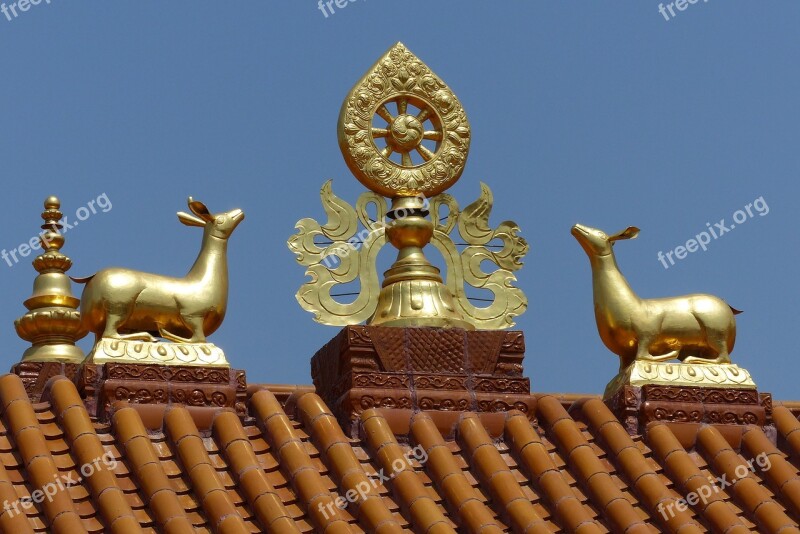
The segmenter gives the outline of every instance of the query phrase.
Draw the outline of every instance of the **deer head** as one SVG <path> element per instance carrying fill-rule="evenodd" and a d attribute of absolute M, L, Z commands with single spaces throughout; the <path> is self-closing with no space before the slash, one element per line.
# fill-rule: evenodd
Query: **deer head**
<path fill-rule="evenodd" d="M 211 236 L 221 239 L 228 239 L 240 222 L 244 219 L 245 215 L 241 209 L 235 209 L 231 211 L 214 214 L 211 214 L 208 209 L 202 202 L 193 200 L 190 196 L 188 199 L 188 207 L 194 215 L 184 212 L 178 212 L 177 215 L 180 221 L 187 226 L 196 226 L 205 228 L 210 232 Z"/>
<path fill-rule="evenodd" d="M 579 224 L 575 224 L 570 232 L 575 237 L 589 257 L 598 256 L 604 256 L 612 254 L 612 248 L 615 241 L 626 239 L 632 239 L 637 237 L 639 233 L 639 229 L 635 227 L 631 226 L 613 235 L 609 236 L 601 230 Z"/>

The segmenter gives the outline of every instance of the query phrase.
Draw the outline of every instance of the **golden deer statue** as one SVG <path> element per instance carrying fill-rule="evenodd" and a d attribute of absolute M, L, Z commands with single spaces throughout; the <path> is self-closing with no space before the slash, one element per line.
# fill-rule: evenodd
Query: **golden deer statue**
<path fill-rule="evenodd" d="M 212 215 L 204 204 L 189 197 L 188 205 L 193 215 L 183 212 L 177 214 L 182 224 L 204 228 L 201 250 L 193 266 L 185 277 L 178 278 L 163 276 L 119 268 L 104 269 L 90 277 L 74 280 L 79 283 L 86 283 L 81 300 L 81 316 L 84 329 L 95 334 L 98 341 L 102 338 L 154 341 L 154 334 L 177 343 L 204 343 L 207 336 L 214 332 L 222 322 L 226 311 L 228 294 L 227 240 L 244 217 L 244 212 L 239 209 Z"/>
<path fill-rule="evenodd" d="M 633 291 L 619 270 L 612 247 L 615 241 L 636 238 L 639 228 L 630 227 L 610 237 L 600 230 L 577 224 L 570 231 L 589 257 L 592 270 L 595 313 L 599 334 L 606 347 L 620 357 L 620 370 L 625 369 L 636 360 L 663 361 L 677 358 L 686 363 L 715 364 L 730 364 L 730 353 L 734 346 L 736 330 L 735 314 L 741 313 L 717 297 L 704 294 L 692 294 L 673 298 L 641 299 Z"/>

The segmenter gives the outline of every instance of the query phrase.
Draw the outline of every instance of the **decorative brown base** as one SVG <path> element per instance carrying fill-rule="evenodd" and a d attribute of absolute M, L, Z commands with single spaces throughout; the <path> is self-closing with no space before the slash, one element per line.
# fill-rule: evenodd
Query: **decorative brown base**
<path fill-rule="evenodd" d="M 54 376 L 62 375 L 74 381 L 80 369 L 80 364 L 55 362 L 23 362 L 16 363 L 12 368 L 10 372 L 17 375 L 21 378 L 31 402 L 36 403 L 40 401 L 42 393 L 47 382 Z"/>
<path fill-rule="evenodd" d="M 761 393 L 751 388 L 741 389 L 727 388 L 651 385 L 637 386 L 625 385 L 620 388 L 615 395 L 605 401 L 632 435 L 642 435 L 647 424 L 653 422 L 726 425 L 756 425 L 762 427 L 772 426 L 772 398 L 770 393 Z"/>
<path fill-rule="evenodd" d="M 361 413 L 369 409 L 424 411 L 430 414 L 466 412 L 500 412 L 517 409 L 533 417 L 535 400 L 530 394 L 530 380 L 522 376 L 522 361 L 524 357 L 524 338 L 521 331 L 468 331 L 456 328 L 406 328 L 363 326 L 347 326 L 312 357 L 312 377 L 317 391 L 338 418 L 343 427 L 354 436 L 358 431 L 358 420 Z"/>
<path fill-rule="evenodd" d="M 86 363 L 81 365 L 52 362 L 23 362 L 15 365 L 11 372 L 21 377 L 31 400 L 36 403 L 41 400 L 47 381 L 54 376 L 63 375 L 74 381 L 92 418 L 103 423 L 109 422 L 117 403 L 124 402 L 140 410 L 145 424 L 151 429 L 160 429 L 164 412 L 170 404 L 181 404 L 187 406 L 201 430 L 209 428 L 213 416 L 222 408 L 233 408 L 242 418 L 246 417 L 247 385 L 245 371 L 219 367 L 179 366 L 170 365 L 117 363 L 96 364 Z"/>

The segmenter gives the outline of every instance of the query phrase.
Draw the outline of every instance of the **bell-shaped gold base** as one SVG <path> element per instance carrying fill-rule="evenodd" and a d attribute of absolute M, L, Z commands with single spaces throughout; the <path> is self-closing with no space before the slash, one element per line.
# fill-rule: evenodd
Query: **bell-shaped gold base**
<path fill-rule="evenodd" d="M 388 239 L 399 251 L 397 260 L 385 274 L 375 313 L 367 324 L 380 326 L 403 327 L 451 327 L 474 330 L 474 325 L 465 319 L 457 310 L 453 296 L 443 283 L 439 269 L 432 265 L 425 256 L 422 249 L 430 241 L 433 231 L 433 224 L 422 216 L 422 211 L 414 208 L 408 208 L 412 215 L 397 220 L 387 230 Z M 393 209 L 409 205 L 409 199 L 394 199 Z"/>
<path fill-rule="evenodd" d="M 368 324 L 380 326 L 405 327 L 439 327 L 443 328 L 452 327 L 468 330 L 475 330 L 474 326 L 463 318 L 455 309 L 453 298 L 450 293 L 441 281 L 416 279 L 399 281 L 382 288 L 375 314 Z"/>

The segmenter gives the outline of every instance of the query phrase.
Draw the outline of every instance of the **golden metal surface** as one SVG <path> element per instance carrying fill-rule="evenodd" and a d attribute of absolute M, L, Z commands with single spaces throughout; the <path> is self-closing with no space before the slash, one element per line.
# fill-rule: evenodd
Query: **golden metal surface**
<path fill-rule="evenodd" d="M 745 369 L 733 364 L 699 364 L 671 363 L 637 360 L 620 372 L 607 386 L 603 398 L 611 398 L 623 385 L 642 386 L 652 384 L 657 384 L 675 386 L 701 386 L 720 388 L 756 389 L 756 385 L 749 372 Z"/>
<path fill-rule="evenodd" d="M 346 162 L 354 176 L 368 188 L 386 197 L 425 195 L 430 198 L 452 186 L 462 174 L 468 153 L 470 140 L 470 127 L 460 102 L 447 85 L 401 43 L 397 43 L 387 51 L 353 88 L 345 99 L 340 114 L 338 130 L 339 143 Z"/>
<path fill-rule="evenodd" d="M 125 363 L 216 367 L 228 367 L 229 364 L 222 350 L 213 344 L 209 343 L 167 343 L 105 338 L 101 338 L 94 346 L 88 357 L 87 361 L 95 364 L 114 363 Z"/>
<path fill-rule="evenodd" d="M 447 278 L 446 285 L 454 297 L 460 313 L 479 329 L 505 329 L 515 325 L 514 318 L 527 310 L 527 298 L 519 287 L 512 285 L 517 280 L 513 273 L 522 267 L 521 259 L 528 253 L 529 246 L 525 239 L 517 235 L 520 230 L 518 225 L 511 221 L 503 221 L 493 230 L 489 225 L 489 218 L 493 205 L 493 198 L 490 188 L 482 182 L 480 197 L 461 212 L 454 198 L 446 194 L 439 195 L 431 200 L 432 219 L 438 221 L 432 243 L 441 253 L 446 263 Z M 489 291 L 494 295 L 487 307 L 474 306 L 467 297 L 466 285 Z M 460 254 L 450 234 L 456 224 L 463 243 L 467 245 Z M 448 217 L 442 222 L 439 215 L 442 204 L 448 207 Z M 502 248 L 496 252 L 487 246 L 494 241 L 502 242 Z M 487 273 L 482 268 L 486 263 L 496 265 L 497 269 Z"/>
<path fill-rule="evenodd" d="M 526 311 L 527 299 L 521 290 L 513 285 L 516 280 L 513 272 L 522 267 L 521 258 L 528 252 L 528 244 L 518 233 L 520 228 L 512 222 L 504 221 L 493 230 L 487 223 L 492 207 L 491 189 L 481 183 L 481 197 L 462 211 L 451 195 L 441 194 L 431 199 L 429 209 L 433 219 L 439 221 L 435 226 L 422 215 L 424 202 L 420 197 L 394 199 L 393 212 L 405 210 L 405 216 L 387 222 L 385 218 L 388 213 L 384 198 L 370 192 L 360 195 L 356 209 L 332 193 L 330 180 L 321 189 L 321 199 L 329 220 L 324 226 L 309 218 L 300 220 L 296 226 L 300 231 L 289 239 L 288 245 L 311 278 L 296 294 L 302 308 L 313 313 L 318 323 L 339 326 L 364 322 L 386 326 L 457 326 L 462 328 L 499 329 L 514 326 L 513 318 Z M 399 249 L 397 261 L 384 275 L 383 289 L 379 290 L 374 258 L 388 239 Z M 339 303 L 331 294 L 339 284 L 356 281 L 360 282 L 361 288 L 357 298 L 350 304 Z M 429 241 L 443 254 L 448 278 L 443 285 L 439 270 L 425 259 L 422 249 Z M 473 306 L 467 295 L 466 285 L 492 292 L 494 297 L 486 307 Z M 450 234 L 456 227 L 466 248 L 461 252 Z M 368 219 L 367 204 L 375 204 L 378 221 Z M 496 239 L 503 245 L 497 252 L 485 246 Z M 487 261 L 499 267 L 487 274 L 481 268 Z M 444 205 L 448 210 L 447 217 L 440 217 Z M 315 243 L 322 240 L 326 242 L 325 247 Z M 359 220 L 364 228 L 359 232 Z"/>
<path fill-rule="evenodd" d="M 604 344 L 620 357 L 620 371 L 624 370 L 635 362 L 643 361 L 658 362 L 677 358 L 688 364 L 731 364 L 729 354 L 734 345 L 736 330 L 734 314 L 739 313 L 718 297 L 704 294 L 693 294 L 674 298 L 641 299 L 633 291 L 619 270 L 612 247 L 615 241 L 635 238 L 640 230 L 632 226 L 610 237 L 600 230 L 577 224 L 571 230 L 589 258 L 592 270 L 595 313 L 600 336 Z"/>
<path fill-rule="evenodd" d="M 66 273 L 72 266 L 72 260 L 60 252 L 65 240 L 59 232 L 62 226 L 59 222 L 63 216 L 60 210 L 60 201 L 56 196 L 46 198 L 41 216 L 44 221 L 39 241 L 44 252 L 33 260 L 33 266 L 39 273 L 34 282 L 33 295 L 23 303 L 30 311 L 15 321 L 16 332 L 22 339 L 32 342 L 32 346 L 25 351 L 22 358 L 23 361 L 57 361 L 73 363 L 80 363 L 84 358 L 84 352 L 74 344 L 88 333 L 82 328 L 80 314 L 77 309 L 80 301 L 72 294 L 71 283 Z"/>
<path fill-rule="evenodd" d="M 329 179 L 322 187 L 320 194 L 323 206 L 328 216 L 327 224 L 321 225 L 311 217 L 300 220 L 295 227 L 300 231 L 290 238 L 287 244 L 297 257 L 298 264 L 308 267 L 305 274 L 312 279 L 301 287 L 296 295 L 299 304 L 307 311 L 314 313 L 316 321 L 323 324 L 341 326 L 360 323 L 367 320 L 373 313 L 377 302 L 379 291 L 378 277 L 375 264 L 378 251 L 386 243 L 385 226 L 370 220 L 366 210 L 369 205 L 373 205 L 377 213 L 377 221 L 384 221 L 388 209 L 385 199 L 371 192 L 363 193 L 358 199 L 356 209 L 332 193 L 332 183 Z M 361 286 L 358 296 L 351 303 L 343 304 L 330 295 L 337 285 L 350 283 L 358 279 Z M 364 227 L 357 237 L 359 219 Z M 327 242 L 324 246 L 316 245 L 317 240 Z"/>
<path fill-rule="evenodd" d="M 206 338 L 219 327 L 225 316 L 228 295 L 227 240 L 244 217 L 244 211 L 237 209 L 212 215 L 204 204 L 189 197 L 188 204 L 192 214 L 179 212 L 178 217 L 182 224 L 204 228 L 201 250 L 194 264 L 186 276 L 182 278 L 169 277 L 120 268 L 105 269 L 88 278 L 74 280 L 86 284 L 81 299 L 81 316 L 84 328 L 96 335 L 96 343 L 108 340 L 134 340 L 154 342 L 156 335 L 177 343 L 205 343 Z"/>
<path fill-rule="evenodd" d="M 394 200 L 390 215 L 395 219 L 386 229 L 387 238 L 398 251 L 397 259 L 390 269 L 384 273 L 384 280 L 374 314 L 369 321 L 371 325 L 404 327 L 409 326 L 454 327 L 472 330 L 476 327 L 459 313 L 452 295 L 443 282 L 439 270 L 428 261 L 422 250 L 430 241 L 434 232 L 434 224 L 424 217 L 428 212 L 422 208 L 423 202 L 418 198 L 402 198 Z M 401 209 L 405 216 L 399 217 Z"/>
<path fill-rule="evenodd" d="M 525 311 L 528 302 L 521 290 L 512 285 L 528 246 L 514 223 L 504 222 L 493 230 L 487 223 L 492 206 L 491 190 L 483 184 L 480 198 L 461 213 L 454 198 L 441 192 L 455 184 L 463 171 L 469 149 L 470 131 L 464 110 L 455 95 L 426 65 L 398 42 L 367 72 L 346 97 L 339 118 L 339 143 L 346 162 L 354 176 L 373 192 L 360 195 L 355 209 L 332 193 L 330 180 L 321 189 L 321 200 L 328 217 L 325 226 L 308 217 L 297 222 L 298 233 L 289 239 L 288 246 L 311 279 L 297 292 L 297 301 L 321 323 L 339 326 L 368 322 L 373 325 L 405 327 L 446 327 L 496 329 L 514 326 L 513 318 Z M 388 240 L 399 252 L 379 289 L 375 264 L 378 252 Z M 424 255 L 424 247 L 431 242 L 444 256 L 447 270 L 446 281 Z M 485 307 L 474 306 L 469 300 L 465 285 L 490 291 L 494 296 Z M 361 287 L 357 293 L 331 293 L 340 285 L 358 281 Z M 449 235 L 457 224 L 464 243 L 457 244 Z M 480 267 L 488 262 L 499 267 L 488 274 Z M 334 297 L 357 295 L 351 303 L 342 303 Z M 373 221 L 367 213 L 367 206 L 375 207 L 376 217 Z M 492 241 L 502 243 L 502 250 L 493 251 Z M 449 209 L 447 217 L 439 218 L 443 205 Z M 390 210 L 382 195 L 392 198 Z"/>

